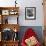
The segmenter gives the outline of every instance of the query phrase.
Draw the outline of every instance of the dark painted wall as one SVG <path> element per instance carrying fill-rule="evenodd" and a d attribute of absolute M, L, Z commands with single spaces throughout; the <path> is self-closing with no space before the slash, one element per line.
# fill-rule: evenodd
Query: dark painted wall
<path fill-rule="evenodd" d="M 38 38 L 40 42 L 43 42 L 43 31 L 41 26 L 21 26 L 20 29 L 19 33 L 19 37 L 20 41 L 21 41 L 25 32 L 28 28 L 32 28 L 37 34 Z"/>

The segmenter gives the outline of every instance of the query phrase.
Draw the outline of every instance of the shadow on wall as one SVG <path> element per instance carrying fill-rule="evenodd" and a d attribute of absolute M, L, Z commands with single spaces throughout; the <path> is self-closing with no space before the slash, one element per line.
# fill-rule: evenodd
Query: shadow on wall
<path fill-rule="evenodd" d="M 20 43 L 22 39 L 25 32 L 28 28 L 31 28 L 35 31 L 40 42 L 43 43 L 43 35 L 42 31 L 43 33 L 42 26 L 21 26 L 20 28 L 19 35 Z"/>

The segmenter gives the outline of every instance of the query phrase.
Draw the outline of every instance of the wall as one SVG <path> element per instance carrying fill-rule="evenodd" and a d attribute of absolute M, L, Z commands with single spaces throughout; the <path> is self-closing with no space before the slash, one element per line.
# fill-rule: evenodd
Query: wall
<path fill-rule="evenodd" d="M 19 10 L 19 16 L 20 14 L 19 18 L 19 22 L 20 26 L 43 26 L 44 22 L 43 24 L 43 11 L 42 0 L 34 0 L 36 1 L 32 0 L 34 1 L 30 0 L 20 0 L 22 1 L 18 0 L 17 1 L 18 5 L 20 9 Z M 36 20 L 25 20 L 25 7 L 36 7 Z M 0 0 L 0 6 L 3 6 L 1 7 L 6 6 L 4 7 L 9 6 L 15 6 L 15 5 L 14 1 L 16 0 L 8 0 L 10 1 L 6 0 Z M 9 18 L 9 20 L 10 20 L 10 19 Z"/>
<path fill-rule="evenodd" d="M 35 32 L 36 33 L 38 38 L 41 43 L 43 43 L 43 39 L 42 28 L 41 26 L 21 26 L 20 29 L 19 35 L 20 43 L 22 39 L 24 35 L 24 34 L 27 30 L 28 28 L 32 28 Z"/>
<path fill-rule="evenodd" d="M 20 13 L 19 24 L 22 26 L 43 26 L 43 11 L 42 0 L 34 0 L 36 1 L 32 0 L 34 1 L 30 0 L 22 0 L 18 2 L 20 2 L 19 6 L 20 4 Z M 25 7 L 36 7 L 36 20 L 25 20 Z"/>

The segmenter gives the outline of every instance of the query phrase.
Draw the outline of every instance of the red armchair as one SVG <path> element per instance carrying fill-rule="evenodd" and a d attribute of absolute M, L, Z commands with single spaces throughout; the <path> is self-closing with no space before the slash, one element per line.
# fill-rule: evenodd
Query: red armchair
<path fill-rule="evenodd" d="M 25 33 L 24 37 L 22 39 L 21 46 L 41 46 L 40 42 L 37 40 L 37 36 L 35 32 L 34 33 L 33 29 L 30 28 L 28 29 L 27 30 Z M 35 39 L 36 40 L 32 41 L 33 42 L 35 41 L 36 44 L 32 45 L 27 45 L 28 43 L 31 44 L 31 43 L 27 41 L 33 40 L 31 39 Z M 25 41 L 26 41 L 26 42 L 25 43 Z M 30 40 L 29 40 L 29 39 L 30 39 Z M 32 44 L 33 44 L 33 43 L 32 43 Z"/>

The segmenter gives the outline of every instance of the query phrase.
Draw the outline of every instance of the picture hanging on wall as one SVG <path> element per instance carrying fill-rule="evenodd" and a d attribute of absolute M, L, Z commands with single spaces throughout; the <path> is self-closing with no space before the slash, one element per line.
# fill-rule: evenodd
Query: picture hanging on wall
<path fill-rule="evenodd" d="M 28 20 L 35 20 L 36 18 L 36 7 L 26 7 L 25 10 L 25 19 Z"/>

